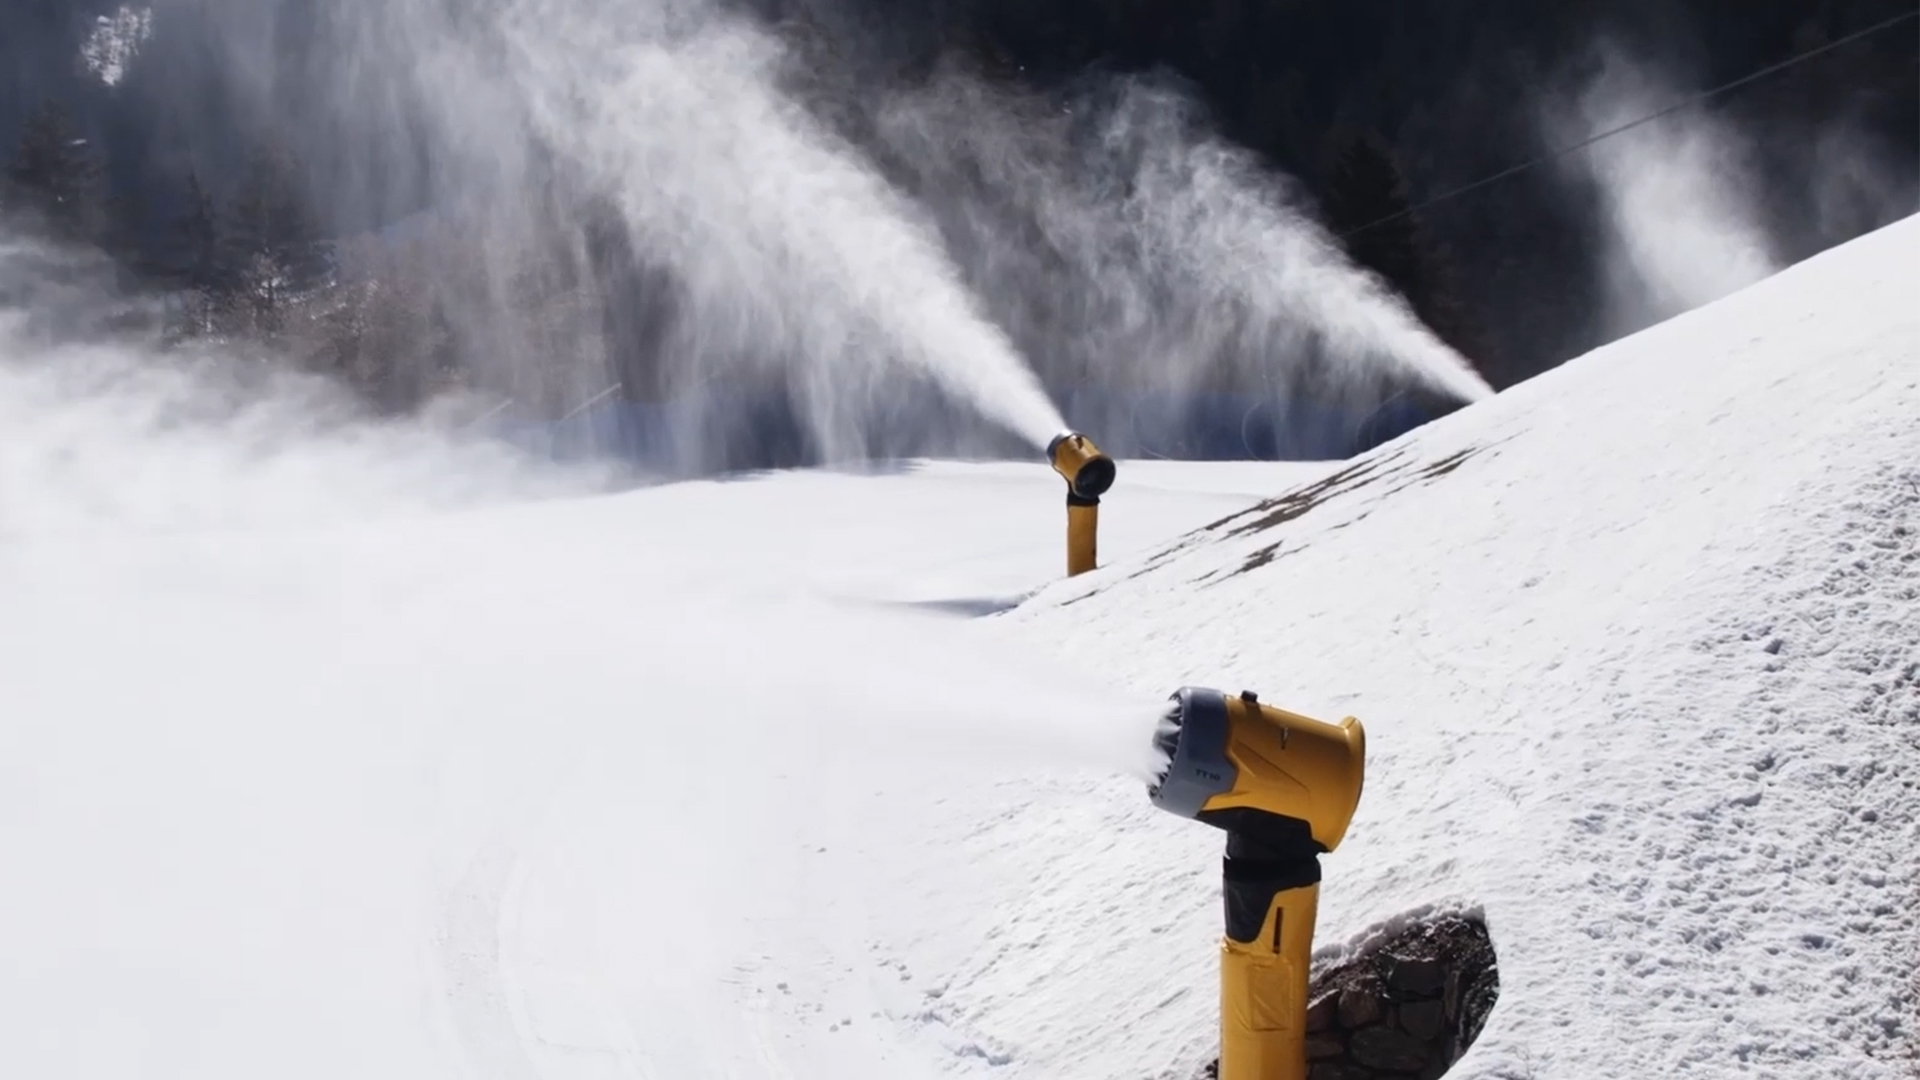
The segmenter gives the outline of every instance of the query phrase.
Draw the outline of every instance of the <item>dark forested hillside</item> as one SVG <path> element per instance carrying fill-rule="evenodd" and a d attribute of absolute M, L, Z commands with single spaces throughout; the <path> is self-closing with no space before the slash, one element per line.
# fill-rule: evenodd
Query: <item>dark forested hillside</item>
<path fill-rule="evenodd" d="M 1450 193 L 1544 156 L 1604 125 L 1746 76 L 1914 10 L 1911 0 L 1362 0 L 736 0 L 746 14 L 781 29 L 803 61 L 803 96 L 887 170 L 882 104 L 958 62 L 1004 91 L 1080 108 L 1118 77 L 1146 78 L 1192 97 L 1206 125 L 1258 157 L 1361 263 L 1389 279 L 1428 325 L 1498 386 L 1527 378 L 1662 313 L 1658 308 L 1606 311 L 1608 230 L 1595 180 L 1563 160 L 1529 168 L 1453 198 Z M 67 239 L 106 247 L 133 283 L 186 296 L 187 326 L 238 334 L 283 334 L 304 320 L 328 342 L 311 350 L 399 408 L 498 345 L 427 281 L 461 261 L 423 252 L 421 234 L 399 247 L 353 242 L 435 206 L 451 165 L 422 141 L 394 136 L 416 121 L 404 89 L 355 59 L 357 50 L 416 46 L 356 39 L 323 0 L 158 0 L 150 12 L 100 0 L 15 0 L 0 7 L 0 141 L 6 152 L 5 211 Z M 1920 188 L 1920 21 L 1910 20 L 1719 94 L 1696 110 L 1740 134 L 1741 175 L 1778 263 L 1805 257 L 1914 209 Z M 513 280 L 542 312 L 592 320 L 605 346 L 591 348 L 634 394 L 666 393 L 650 361 L 675 310 L 672 271 L 601 226 L 594 191 L 570 199 L 563 169 L 541 182 L 542 220 L 565 219 L 578 258 L 535 244 Z M 1625 54 L 1642 82 L 1611 114 L 1581 113 L 1581 94 Z M 292 311 L 289 299 L 334 272 L 365 275 L 345 292 L 377 307 Z M 117 19 L 130 62 L 102 73 L 101 19 Z M 911 194 L 933 199 L 939 186 L 896 162 L 889 173 Z M 1835 146 L 1847 148 L 1849 174 L 1835 179 Z"/>

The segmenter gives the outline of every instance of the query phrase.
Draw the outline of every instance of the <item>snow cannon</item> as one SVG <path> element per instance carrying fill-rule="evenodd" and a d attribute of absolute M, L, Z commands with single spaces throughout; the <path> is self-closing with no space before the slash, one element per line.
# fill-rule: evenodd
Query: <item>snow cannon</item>
<path fill-rule="evenodd" d="M 1355 717 L 1331 724 L 1261 704 L 1252 691 L 1233 697 L 1212 689 L 1186 688 L 1177 692 L 1154 740 L 1168 764 L 1148 790 L 1154 806 L 1227 832 L 1223 872 L 1226 928 L 1221 950 L 1221 1080 L 1306 1080 L 1305 1043 L 1308 981 L 1321 871 L 1318 857 L 1338 847 L 1356 810 L 1364 782 L 1365 729 Z"/>
<path fill-rule="evenodd" d="M 1065 431 L 1050 443 L 1047 453 L 1050 464 L 1067 482 L 1068 554 L 1068 575 L 1076 576 L 1095 569 L 1097 564 L 1097 539 L 1099 498 L 1110 489 L 1116 477 L 1117 468 L 1113 460 L 1100 451 L 1085 435 Z"/>

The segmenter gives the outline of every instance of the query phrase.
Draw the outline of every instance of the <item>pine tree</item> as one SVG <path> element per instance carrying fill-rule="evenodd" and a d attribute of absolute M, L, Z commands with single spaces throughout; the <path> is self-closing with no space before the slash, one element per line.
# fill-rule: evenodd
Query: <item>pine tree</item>
<path fill-rule="evenodd" d="M 286 308 L 297 295 L 317 284 L 325 270 L 325 259 L 316 229 L 299 190 L 297 167 L 291 155 L 280 148 L 266 147 L 252 153 L 239 187 L 218 230 L 217 250 L 221 276 L 230 283 L 252 330 L 272 336 L 282 328 Z"/>
<path fill-rule="evenodd" d="M 1440 337 L 1486 372 L 1485 348 L 1471 328 L 1455 288 L 1451 268 L 1426 235 L 1418 215 L 1412 209 L 1404 176 L 1388 146 L 1376 135 L 1364 134 L 1349 139 L 1336 156 L 1328 179 L 1325 207 L 1331 229 L 1342 238 L 1353 260 L 1380 275 L 1407 299 L 1417 315 Z"/>
<path fill-rule="evenodd" d="M 194 171 L 187 174 L 180 212 L 169 222 L 148 273 L 167 287 L 185 294 L 191 333 L 199 334 L 213 333 L 222 316 L 232 310 L 237 281 L 235 269 L 224 257 L 220 215 L 214 199 Z"/>
<path fill-rule="evenodd" d="M 1414 302 L 1427 290 L 1416 223 L 1410 209 L 1405 180 L 1388 149 L 1377 137 L 1367 134 L 1350 139 L 1336 157 L 1328 180 L 1325 206 L 1332 230 L 1343 237 L 1353 259 L 1381 275 Z"/>
<path fill-rule="evenodd" d="M 226 284 L 220 249 L 219 219 L 214 200 L 200 180 L 197 172 L 190 172 L 186 181 L 184 196 L 185 207 L 169 228 L 168 244 L 171 269 L 177 281 L 190 288 L 217 289 Z"/>
<path fill-rule="evenodd" d="M 59 239 L 78 242 L 93 240 L 101 227 L 100 180 L 103 168 L 85 137 L 78 130 L 66 108 L 51 99 L 35 110 L 24 123 L 13 160 L 7 171 L 6 209 L 36 215 Z"/>
<path fill-rule="evenodd" d="M 151 208 L 145 190 L 137 185 L 109 194 L 102 200 L 101 223 L 94 241 L 118 263 L 136 275 L 146 276 L 150 269 L 149 262 L 151 240 L 148 230 Z"/>

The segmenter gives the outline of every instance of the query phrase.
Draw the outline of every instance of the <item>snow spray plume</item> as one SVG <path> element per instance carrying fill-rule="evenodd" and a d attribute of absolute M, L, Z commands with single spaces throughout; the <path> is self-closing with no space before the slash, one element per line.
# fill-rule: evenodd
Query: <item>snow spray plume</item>
<path fill-rule="evenodd" d="M 1601 141 L 1568 159 L 1568 166 L 1598 190 L 1606 236 L 1602 271 L 1609 295 L 1605 331 L 1610 337 L 1624 335 L 1732 293 L 1774 273 L 1779 267 L 1760 207 L 1761 197 L 1746 145 L 1733 128 L 1701 109 L 1690 109 Z M 1601 48 L 1594 77 L 1570 100 L 1548 106 L 1541 114 L 1542 138 L 1552 146 L 1571 145 L 1666 107 L 1683 92 L 1633 60 L 1617 45 Z"/>
<path fill-rule="evenodd" d="M 932 232 L 860 157 L 777 88 L 788 56 L 775 36 L 702 0 L 505 0 L 459 5 L 426 0 L 331 6 L 319 30 L 342 61 L 307 75 L 368 160 L 403 161 L 409 149 L 427 162 L 412 179 L 425 188 L 424 267 L 483 383 L 516 400 L 516 410 L 553 419 L 619 383 L 618 396 L 663 402 L 701 393 L 765 392 L 789 398 L 809 443 L 830 458 L 876 451 L 871 436 L 884 418 L 932 395 L 959 404 L 1038 449 L 1064 425 L 1030 370 L 964 291 Z M 347 166 L 349 196 L 369 205 L 387 200 L 379 178 Z M 695 430 L 677 450 L 696 467 L 713 446 Z"/>
<path fill-rule="evenodd" d="M 1148 386 L 1176 391 L 1265 387 L 1277 395 L 1306 390 L 1320 397 L 1377 401 L 1389 381 L 1417 384 L 1471 402 L 1492 391 L 1458 354 L 1435 337 L 1379 278 L 1349 262 L 1332 239 L 1299 208 L 1284 182 L 1198 123 L 1187 99 L 1137 79 L 1108 83 L 1065 108 L 997 89 L 949 67 L 914 93 L 882 105 L 878 127 L 894 164 L 920 196 L 939 212 L 952 249 L 996 317 L 1050 376 L 1065 383 Z"/>

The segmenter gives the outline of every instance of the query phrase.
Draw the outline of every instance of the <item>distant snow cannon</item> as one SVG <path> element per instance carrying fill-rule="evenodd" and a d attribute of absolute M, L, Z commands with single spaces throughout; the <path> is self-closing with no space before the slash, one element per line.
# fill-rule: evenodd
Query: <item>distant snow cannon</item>
<path fill-rule="evenodd" d="M 1261 704 L 1251 691 L 1234 698 L 1212 689 L 1186 688 L 1177 692 L 1154 741 L 1168 765 L 1148 790 L 1154 806 L 1223 829 L 1227 834 L 1223 871 L 1226 926 L 1221 955 L 1221 1080 L 1306 1080 L 1305 1043 L 1308 982 L 1321 871 L 1317 857 L 1338 847 L 1356 810 L 1363 786 L 1365 747 L 1364 726 L 1352 717 L 1333 725 Z"/>
<path fill-rule="evenodd" d="M 1097 567 L 1098 510 L 1101 496 L 1110 489 L 1117 475 L 1117 466 L 1084 435 L 1072 432 L 1063 432 L 1048 445 L 1047 455 L 1052 467 L 1067 481 L 1068 553 L 1068 574 L 1075 577 Z"/>

